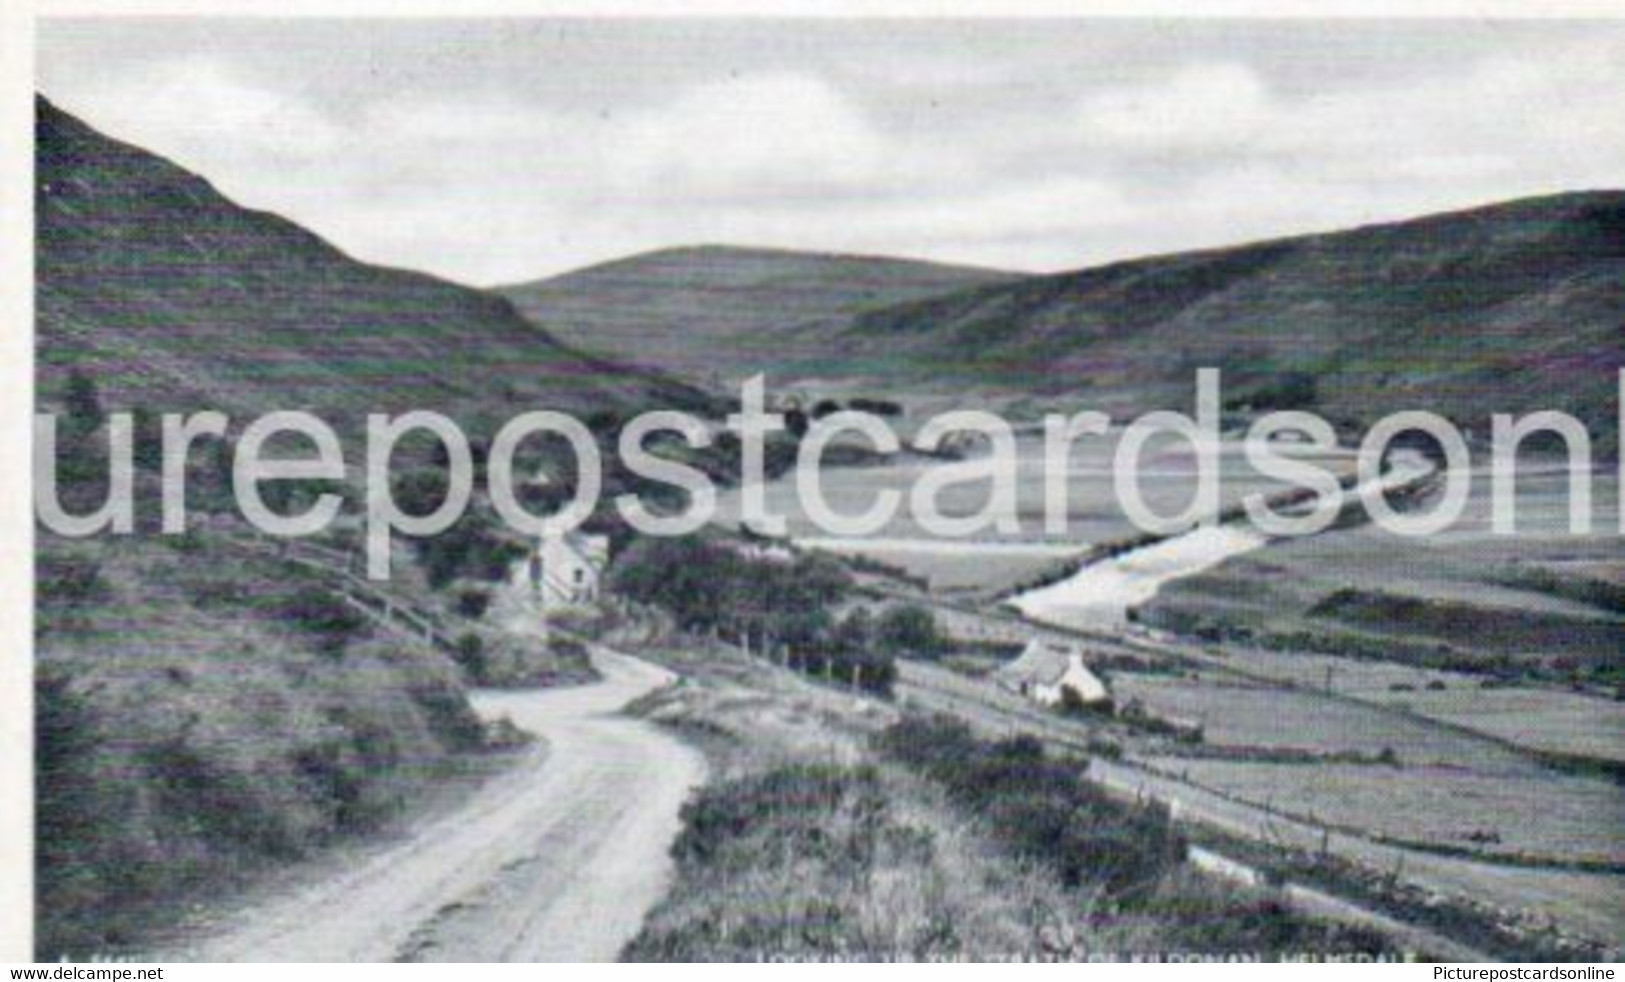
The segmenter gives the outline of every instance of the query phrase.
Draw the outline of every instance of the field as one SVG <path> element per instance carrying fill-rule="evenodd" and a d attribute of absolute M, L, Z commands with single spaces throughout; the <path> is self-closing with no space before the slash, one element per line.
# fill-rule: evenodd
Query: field
<path fill-rule="evenodd" d="M 997 594 L 1058 568 L 1093 545 L 1120 541 L 1142 534 L 1126 517 L 1114 488 L 1113 459 L 1123 430 L 1117 428 L 1105 436 L 1078 438 L 1065 471 L 1067 531 L 1059 535 L 1045 532 L 1045 484 L 1042 437 L 1024 434 L 1018 438 L 1013 507 L 1000 514 L 1018 524 L 1019 532 L 1001 533 L 991 528 L 968 539 L 945 539 L 922 528 L 909 509 L 908 491 L 928 472 L 945 465 L 940 461 L 914 456 L 870 467 L 824 468 L 820 486 L 830 508 L 840 514 L 858 514 L 871 507 L 880 491 L 899 491 L 902 504 L 893 520 L 866 542 L 827 538 L 810 520 L 801 506 L 793 472 L 765 486 L 768 512 L 786 516 L 789 534 L 807 545 L 875 558 L 929 580 L 934 591 Z M 1148 444 L 1138 476 L 1147 505 L 1162 514 L 1177 514 L 1189 504 L 1195 492 L 1196 460 L 1182 441 L 1159 439 Z M 1249 494 L 1278 492 L 1284 486 L 1257 473 L 1242 456 L 1239 444 L 1224 443 L 1219 467 L 1221 508 L 1229 508 Z M 942 513 L 954 517 L 980 513 L 992 499 L 989 480 L 960 482 L 945 488 L 936 500 Z M 731 489 L 719 495 L 719 519 L 728 525 L 739 524 L 740 492 Z M 1340 473 L 1350 465 L 1347 454 L 1311 458 Z"/>
<path fill-rule="evenodd" d="M 1619 830 L 1624 813 L 1618 787 L 1606 780 L 1560 774 L 1492 741 L 1321 694 L 1234 683 L 1206 671 L 1198 678 L 1116 672 L 1110 682 L 1120 705 L 1138 698 L 1156 715 L 1203 724 L 1203 741 L 1173 753 L 1163 744 L 1126 739 L 1127 758 L 1243 801 L 1351 831 L 1452 848 L 1498 854 L 1525 854 L 1560 861 L 1625 861 L 1625 839 Z M 975 680 L 954 680 L 945 673 L 911 667 L 903 674 L 911 695 L 922 681 L 955 696 L 956 704 L 1006 705 L 1005 714 L 1027 715 L 1016 699 Z M 1090 736 L 1083 727 L 1051 716 L 1041 730 L 1080 744 Z M 1306 751 L 1326 759 L 1278 762 L 1267 758 L 1282 751 Z"/>
<path fill-rule="evenodd" d="M 1463 519 L 1449 531 L 1429 538 L 1401 538 L 1372 525 L 1282 542 L 1169 586 L 1143 613 L 1150 623 L 1225 635 L 1232 640 L 1274 636 L 1294 647 L 1515 677 L 1532 674 L 1555 680 L 1583 679 L 1607 686 L 1614 684 L 1625 621 L 1605 590 L 1620 564 L 1614 515 L 1618 506 L 1618 481 L 1604 471 L 1595 474 L 1595 527 L 1591 535 L 1568 535 L 1566 488 L 1562 476 L 1548 469 L 1520 481 L 1517 535 L 1496 535 L 1490 530 L 1487 482 L 1480 474 Z"/>
<path fill-rule="evenodd" d="M 1405 765 L 1469 767 L 1482 772 L 1525 774 L 1539 770 L 1531 761 L 1494 743 L 1382 709 L 1329 698 L 1313 691 L 1296 691 L 1205 676 L 1193 678 L 1115 673 L 1112 689 L 1119 703 L 1136 698 L 1155 714 L 1200 724 L 1208 747 L 1295 749 L 1321 754 L 1351 753 L 1374 757 L 1389 752 Z"/>
<path fill-rule="evenodd" d="M 1625 706 L 1614 700 L 1561 687 L 1487 684 L 1484 678 L 1462 672 L 1422 668 L 1406 664 L 1227 643 L 1221 647 L 1180 645 L 1179 654 L 1219 669 L 1262 681 L 1334 694 L 1477 733 L 1531 751 L 1612 761 L 1625 761 Z M 1387 726 L 1399 725 L 1392 716 Z"/>
<path fill-rule="evenodd" d="M 1158 766 L 1198 784 L 1297 816 L 1311 816 L 1324 823 L 1409 842 L 1560 861 L 1625 862 L 1625 814 L 1617 788 L 1605 782 L 1534 773 L 1486 773 L 1431 766 L 1394 768 L 1331 764 L 1309 766 L 1172 758 L 1158 761 Z"/>

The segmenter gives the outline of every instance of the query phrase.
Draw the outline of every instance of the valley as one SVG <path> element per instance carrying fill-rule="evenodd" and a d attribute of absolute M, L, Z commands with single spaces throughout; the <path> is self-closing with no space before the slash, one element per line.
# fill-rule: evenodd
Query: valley
<path fill-rule="evenodd" d="M 588 522 L 605 555 L 549 630 L 523 587 L 535 540 L 500 525 L 487 498 L 445 536 L 400 537 L 380 617 L 285 544 L 248 549 L 226 506 L 235 478 L 214 456 L 187 467 L 198 508 L 184 536 L 41 537 L 36 558 L 42 956 L 173 949 L 174 957 L 416 959 L 1138 955 L 1166 951 L 1613 958 L 1625 929 L 1625 751 L 1617 419 L 1625 204 L 1619 192 L 1572 193 L 1340 232 L 1037 275 L 869 256 L 699 245 L 643 253 L 558 277 L 486 291 L 360 262 L 287 220 L 234 204 L 196 173 L 106 136 L 41 99 L 37 138 L 38 404 L 71 427 L 69 492 L 82 510 L 102 492 L 107 412 L 309 409 L 353 433 L 366 413 L 434 409 L 484 436 L 512 414 L 545 407 L 581 415 L 618 491 L 661 484 L 626 473 L 614 433 L 640 411 L 684 409 L 717 433 L 740 378 L 765 372 L 774 408 L 806 414 L 872 406 L 906 438 L 940 409 L 994 408 L 1018 428 L 1009 531 L 945 540 L 903 511 L 872 536 L 824 536 L 796 493 L 793 432 L 772 446 L 776 471 L 760 490 L 789 526 L 783 541 L 745 527 L 739 486 L 721 487 L 717 522 L 684 540 L 641 536 L 602 509 Z M 1272 408 L 1323 412 L 1345 438 L 1388 411 L 1422 406 L 1447 414 L 1481 450 L 1489 412 L 1570 411 L 1596 436 L 1592 532 L 1568 532 L 1568 469 L 1538 446 L 1516 489 L 1517 534 L 1495 534 L 1481 466 L 1463 520 L 1435 537 L 1402 538 L 1347 512 L 1318 535 L 1271 540 L 1233 520 L 1244 498 L 1291 490 L 1249 464 L 1239 432 Z M 1188 409 L 1195 367 L 1227 371 L 1217 525 L 1152 535 L 1137 529 L 1118 497 L 1120 429 L 1078 440 L 1060 475 L 1046 475 L 1037 422 L 1046 411 Z M 850 454 L 818 476 L 830 507 L 848 514 L 981 454 L 974 440 L 939 454 Z M 1108 696 L 1046 704 L 1000 675 L 1034 642 L 1073 653 Z M 1193 500 L 1198 466 L 1189 446 L 1151 443 L 1134 473 L 1147 504 L 1169 515 Z M 391 488 L 431 507 L 449 483 L 446 464 L 424 445 Z M 1411 448 L 1391 460 L 1403 508 L 1434 507 L 1437 488 Z M 581 476 L 543 453 L 531 498 L 545 508 Z M 988 510 L 986 482 L 952 482 L 936 500 L 955 518 Z M 308 549 L 350 564 L 360 542 L 353 513 Z M 1280 447 L 1352 484 L 1353 452 Z M 721 440 L 698 463 L 726 474 L 740 449 Z M 1045 525 L 1051 476 L 1061 477 L 1064 529 Z M 154 492 L 163 460 L 147 454 L 136 481 Z M 155 922 L 192 912 L 171 946 Z M 331 485 L 355 505 L 354 468 Z M 316 488 L 296 486 L 280 502 L 298 508 Z M 938 738 L 978 769 L 936 756 Z"/>
<path fill-rule="evenodd" d="M 1194 742 L 1128 733 L 1121 756 L 1095 761 L 1109 780 L 1158 789 L 1169 801 L 1214 803 L 1197 825 L 1216 823 L 1231 833 L 1273 840 L 1281 822 L 1297 822 L 1306 842 L 1319 830 L 1344 846 L 1332 850 L 1358 864 L 1386 863 L 1420 886 L 1515 909 L 1526 903 L 1525 882 L 1545 876 L 1576 891 L 1561 905 L 1563 930 L 1600 940 L 1624 926 L 1599 912 L 1625 894 L 1625 846 L 1617 765 L 1625 736 L 1625 711 L 1610 683 L 1623 625 L 1617 613 L 1553 596 L 1508 576 L 1506 564 L 1562 563 L 1572 571 L 1586 555 L 1602 570 L 1615 551 L 1606 533 L 1618 491 L 1611 470 L 1593 472 L 1597 536 L 1568 534 L 1567 471 L 1532 464 L 1519 486 L 1517 538 L 1487 535 L 1487 475 L 1474 479 L 1475 498 L 1459 530 L 1428 540 L 1402 539 L 1360 522 L 1302 539 L 1269 540 L 1237 527 L 1194 532 L 1090 562 L 1090 540 L 998 539 L 934 543 L 909 533 L 906 516 L 869 542 L 798 538 L 802 547 L 872 560 L 864 579 L 886 601 L 927 604 L 964 655 L 945 655 L 936 666 L 904 664 L 898 692 L 905 702 L 982 720 L 994 733 L 1015 724 L 1082 748 L 1110 715 L 1069 724 L 998 693 L 987 672 L 1010 654 L 975 654 L 991 645 L 1012 653 L 1031 638 L 1049 636 L 1082 648 L 1118 704 L 1199 734 Z M 1508 639 L 1500 621 L 1485 617 L 1479 638 L 1470 620 L 1458 620 L 1448 638 L 1390 620 L 1370 647 L 1344 648 L 1335 627 L 1275 640 L 1245 632 L 1246 619 L 1221 620 L 1231 607 L 1285 617 L 1292 608 L 1267 589 L 1320 590 L 1322 598 L 1364 581 L 1426 604 L 1445 598 L 1479 611 L 1525 611 L 1576 626 L 1604 625 L 1586 653 L 1603 671 L 1564 677 L 1537 643 Z M 1124 536 L 1127 523 L 1114 504 L 1108 468 L 1083 466 L 1069 472 L 1069 507 L 1104 539 Z M 825 484 L 854 512 L 866 507 L 875 493 L 939 464 L 904 459 L 893 465 L 825 473 Z M 1150 470 L 1152 495 L 1176 511 L 1192 494 L 1193 469 L 1176 454 Z M 1023 594 L 1010 585 L 1063 561 L 1039 547 L 1070 548 L 1082 572 Z M 768 501 L 791 511 L 791 531 L 807 527 L 787 476 L 769 488 Z M 1210 595 L 1220 619 L 1191 629 L 1175 613 Z M 1037 466 L 1023 469 L 1022 501 L 1042 500 Z M 1255 574 L 1278 555 L 1296 557 L 1302 571 Z M 960 513 L 975 512 L 985 501 L 987 486 L 962 495 Z M 1260 482 L 1235 481 L 1237 454 L 1226 454 L 1230 482 L 1257 491 Z M 1509 654 L 1490 665 L 1467 656 L 1498 648 Z M 1431 645 L 1436 658 L 1416 662 L 1406 651 Z M 1571 645 L 1585 645 L 1583 629 L 1570 631 Z M 1378 536 L 1385 545 L 1353 551 Z"/>

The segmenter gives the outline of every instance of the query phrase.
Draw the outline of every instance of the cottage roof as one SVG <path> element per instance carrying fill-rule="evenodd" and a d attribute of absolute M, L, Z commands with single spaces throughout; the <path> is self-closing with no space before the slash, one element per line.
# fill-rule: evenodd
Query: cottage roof
<path fill-rule="evenodd" d="M 1020 656 L 998 669 L 995 674 L 1001 680 L 1009 683 L 1018 684 L 1023 682 L 1040 685 L 1055 685 L 1062 679 L 1069 668 L 1072 656 L 1079 653 L 1076 647 L 1058 642 L 1036 639 L 1028 644 Z"/>
<path fill-rule="evenodd" d="M 581 562 L 594 566 L 601 566 L 607 561 L 609 548 L 608 537 L 601 535 L 584 533 L 574 530 L 559 534 L 552 534 L 543 537 L 540 546 L 545 549 L 549 547 L 561 548 L 573 555 Z"/>

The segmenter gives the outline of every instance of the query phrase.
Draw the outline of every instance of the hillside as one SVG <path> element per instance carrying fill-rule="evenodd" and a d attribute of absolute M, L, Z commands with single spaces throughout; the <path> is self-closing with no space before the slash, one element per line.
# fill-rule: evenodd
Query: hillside
<path fill-rule="evenodd" d="M 548 663 L 549 657 L 513 641 L 472 646 L 497 630 L 471 614 L 451 617 L 462 659 L 369 621 L 302 566 L 245 551 L 215 520 L 183 537 L 107 536 L 72 542 L 40 529 L 36 551 L 36 784 L 39 826 L 37 953 L 44 960 L 137 951 L 197 905 L 209 906 L 272 872 L 349 838 L 387 828 L 495 766 L 481 756 L 489 737 L 465 696 L 468 681 Z M 529 408 L 556 407 L 583 414 L 708 403 L 693 389 L 570 351 L 497 298 L 418 274 L 364 265 L 280 217 L 237 207 L 196 174 L 104 136 L 42 100 L 37 104 L 37 358 L 40 403 L 59 403 L 73 371 L 94 382 L 101 409 L 217 410 L 246 415 L 277 409 L 312 409 L 350 428 L 367 412 L 425 408 L 450 414 L 472 432 Z M 58 488 L 77 512 L 104 496 L 99 430 L 59 446 Z M 197 511 L 229 512 L 225 476 L 203 461 L 191 487 Z M 155 500 L 156 462 L 141 456 L 138 499 Z M 399 562 L 394 591 L 409 591 L 425 574 Z"/>
<path fill-rule="evenodd" d="M 783 373 L 807 370 L 803 363 L 814 358 L 827 369 L 841 370 L 840 362 L 828 359 L 843 325 L 866 310 L 978 286 L 1014 282 L 1018 276 L 989 270 L 888 258 L 718 246 L 669 249 L 636 255 L 548 279 L 499 288 L 526 317 L 573 346 L 662 370 L 701 384 L 732 381 L 760 371 Z"/>
<path fill-rule="evenodd" d="M 42 396 L 50 397 L 71 367 L 94 376 L 110 407 L 209 408 L 250 412 L 304 407 L 352 419 L 364 412 L 427 408 L 451 414 L 471 430 L 477 417 L 547 407 L 583 412 L 649 404 L 692 405 L 698 396 L 686 389 L 571 351 L 520 317 L 505 300 L 420 274 L 356 262 L 312 233 L 275 215 L 238 207 L 201 178 L 155 155 L 113 140 L 40 98 L 36 128 L 37 342 Z"/>
<path fill-rule="evenodd" d="M 1393 224 L 1136 261 L 973 289 L 864 313 L 845 335 L 856 365 L 883 375 L 945 381 L 968 379 L 1032 391 L 1077 394 L 1135 407 L 1188 403 L 1194 368 L 1213 364 L 1227 370 L 1227 393 L 1260 404 L 1296 402 L 1354 422 L 1406 407 L 1444 412 L 1482 430 L 1487 412 L 1555 408 L 1576 412 L 1599 432 L 1614 432 L 1615 373 L 1625 356 L 1625 192 L 1595 192 L 1531 199 Z M 1301 373 L 1294 394 L 1280 391 L 1290 373 Z"/>
<path fill-rule="evenodd" d="M 129 951 L 176 920 L 191 903 L 220 898 L 265 872 L 350 836 L 385 828 L 410 805 L 435 793 L 434 786 L 485 766 L 476 754 L 485 738 L 454 665 L 429 646 L 377 627 L 318 586 L 301 568 L 255 555 L 214 537 L 108 538 L 76 543 L 42 535 L 35 556 L 39 600 L 36 615 L 37 954 L 42 960 Z"/>

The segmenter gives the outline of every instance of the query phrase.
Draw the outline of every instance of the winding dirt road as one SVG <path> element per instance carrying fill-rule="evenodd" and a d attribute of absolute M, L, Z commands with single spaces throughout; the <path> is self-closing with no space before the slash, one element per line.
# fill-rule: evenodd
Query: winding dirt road
<path fill-rule="evenodd" d="M 329 876 L 251 909 L 177 958 L 212 961 L 594 961 L 614 959 L 668 885 L 670 844 L 679 829 L 678 807 L 704 776 L 704 761 L 697 752 L 649 724 L 616 713 L 630 701 L 675 680 L 671 673 L 625 655 L 597 648 L 592 655 L 603 681 L 579 688 L 479 693 L 474 703 L 485 716 L 506 716 L 542 740 L 524 761 L 490 781 L 460 807 Z"/>

